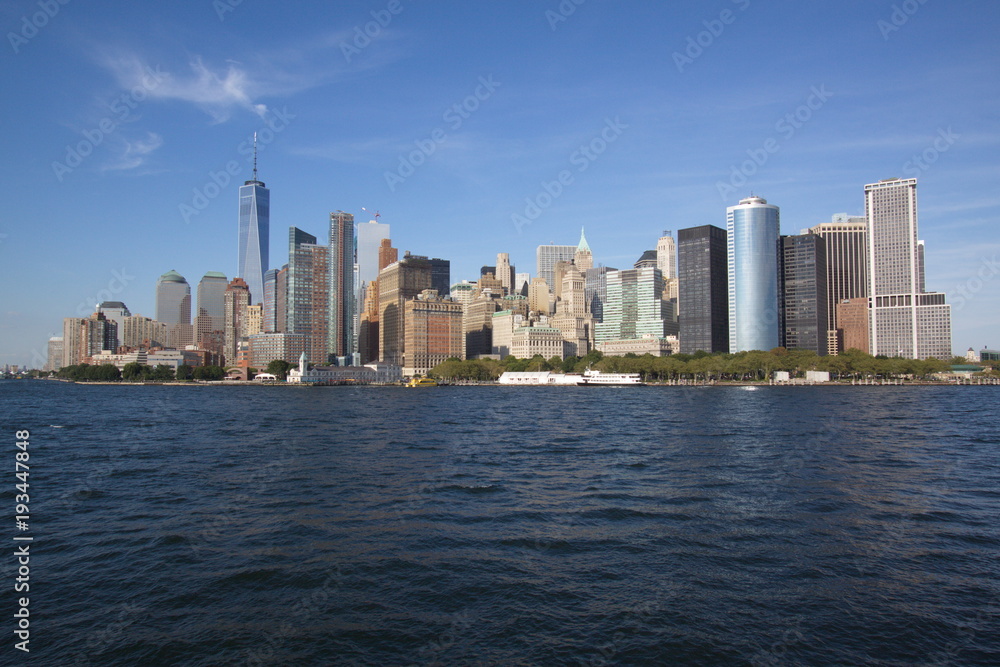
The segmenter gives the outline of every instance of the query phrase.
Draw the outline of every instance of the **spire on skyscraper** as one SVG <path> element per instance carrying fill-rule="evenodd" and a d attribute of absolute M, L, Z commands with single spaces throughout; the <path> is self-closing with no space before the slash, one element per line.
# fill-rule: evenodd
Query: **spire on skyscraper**
<path fill-rule="evenodd" d="M 255 131 L 254 136 L 254 151 L 253 174 L 253 181 L 257 181 L 257 134 Z"/>
<path fill-rule="evenodd" d="M 591 250 L 585 236 L 583 227 L 581 227 L 581 238 L 576 251 L 582 251 L 591 252 Z"/>

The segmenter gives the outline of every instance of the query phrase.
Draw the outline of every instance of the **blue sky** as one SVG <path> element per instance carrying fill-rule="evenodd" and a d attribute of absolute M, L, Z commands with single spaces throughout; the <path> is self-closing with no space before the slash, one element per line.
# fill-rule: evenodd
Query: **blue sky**
<path fill-rule="evenodd" d="M 261 131 L 260 177 L 271 190 L 271 265 L 280 266 L 287 258 L 287 228 L 294 225 L 325 239 L 329 211 L 341 209 L 367 221 L 363 208 L 380 211 L 398 249 L 452 260 L 452 280 L 476 279 L 479 267 L 507 251 L 519 269 L 533 272 L 537 244 L 575 244 L 584 225 L 597 263 L 626 268 L 667 229 L 725 222 L 725 208 L 753 191 L 781 207 L 782 233 L 797 233 L 840 212 L 863 213 L 863 184 L 894 176 L 919 178 L 920 235 L 927 243 L 927 288 L 947 292 L 953 308 L 953 349 L 1000 347 L 1000 232 L 1000 106 L 1000 5 L 984 0 L 831 1 L 743 0 L 652 2 L 596 0 L 469 2 L 397 0 L 279 3 L 250 0 L 156 3 L 1 0 L 0 82 L 4 127 L 0 140 L 0 264 L 5 285 L 0 324 L 0 364 L 42 360 L 48 336 L 61 334 L 62 317 L 84 315 L 100 297 L 124 301 L 133 312 L 153 316 L 155 279 L 174 268 L 194 286 L 207 270 L 234 276 L 237 263 L 237 187 L 251 176 L 245 142 Z"/>

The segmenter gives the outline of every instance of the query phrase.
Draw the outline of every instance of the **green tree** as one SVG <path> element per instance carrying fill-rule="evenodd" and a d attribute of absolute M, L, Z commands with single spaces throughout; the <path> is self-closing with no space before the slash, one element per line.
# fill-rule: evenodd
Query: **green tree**
<path fill-rule="evenodd" d="M 160 364 L 153 369 L 152 378 L 154 381 L 165 382 L 175 379 L 175 372 L 169 365 Z"/>
<path fill-rule="evenodd" d="M 274 374 L 280 381 L 284 381 L 287 379 L 288 371 L 293 368 L 293 365 L 282 359 L 276 359 L 268 363 L 266 370 L 267 373 Z"/>
<path fill-rule="evenodd" d="M 175 374 L 175 378 L 179 381 L 189 381 L 192 376 L 192 367 L 185 364 L 182 364 L 177 367 Z"/>
<path fill-rule="evenodd" d="M 125 365 L 122 370 L 122 379 L 128 382 L 138 382 L 142 380 L 144 375 L 144 369 L 148 368 L 145 364 L 141 364 L 137 362 L 132 362 Z"/>

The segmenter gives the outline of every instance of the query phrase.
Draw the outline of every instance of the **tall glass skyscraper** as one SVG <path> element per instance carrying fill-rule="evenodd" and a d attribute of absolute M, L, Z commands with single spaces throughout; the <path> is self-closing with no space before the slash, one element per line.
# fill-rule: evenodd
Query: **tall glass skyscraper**
<path fill-rule="evenodd" d="M 730 353 L 751 350 L 769 350 L 780 345 L 779 323 L 778 264 L 780 225 L 778 207 L 759 197 L 752 196 L 740 201 L 739 205 L 727 208 L 727 231 Z"/>
<path fill-rule="evenodd" d="M 781 237 L 781 256 L 779 264 L 781 288 L 780 296 L 781 302 L 782 341 L 781 345 L 789 349 L 808 349 L 822 356 L 827 354 L 827 333 L 829 328 L 827 317 L 827 287 L 826 244 L 823 238 L 814 233 Z"/>
<path fill-rule="evenodd" d="M 239 249 L 237 277 L 242 277 L 250 288 L 251 303 L 261 303 L 263 299 L 263 286 L 264 274 L 269 264 L 269 192 L 264 183 L 257 180 L 256 151 L 255 147 L 253 178 L 239 188 Z"/>
<path fill-rule="evenodd" d="M 171 270 L 159 277 L 156 286 L 156 320 L 169 326 L 191 323 L 191 291 L 186 279 L 175 271 Z"/>
<path fill-rule="evenodd" d="M 711 352 L 728 352 L 729 348 L 727 232 L 723 229 L 709 225 L 678 230 L 677 248 L 678 256 L 680 351 L 686 354 L 692 354 L 700 350 Z"/>
<path fill-rule="evenodd" d="M 202 325 L 209 331 L 223 331 L 225 324 L 225 294 L 228 284 L 228 278 L 222 272 L 207 272 L 199 282 L 197 290 L 197 316 L 211 318 L 204 321 Z"/>
<path fill-rule="evenodd" d="M 181 349 L 186 345 L 194 343 L 194 329 L 191 322 L 191 291 L 186 279 L 175 271 L 171 270 L 159 277 L 156 286 L 156 321 L 167 324 L 167 345 Z"/>
<path fill-rule="evenodd" d="M 379 272 L 379 250 L 382 239 L 390 239 L 390 225 L 373 220 L 367 223 L 356 225 L 357 243 L 357 262 L 359 269 L 359 281 L 363 284 L 376 280 Z"/>
<path fill-rule="evenodd" d="M 354 352 L 354 300 L 355 231 L 353 214 L 337 211 L 330 214 L 329 255 L 329 343 L 328 348 L 330 356 L 339 357 L 346 357 Z"/>

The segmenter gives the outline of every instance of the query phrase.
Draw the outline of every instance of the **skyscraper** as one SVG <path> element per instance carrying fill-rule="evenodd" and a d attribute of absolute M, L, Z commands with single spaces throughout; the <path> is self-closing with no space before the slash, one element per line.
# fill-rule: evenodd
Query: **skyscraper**
<path fill-rule="evenodd" d="M 109 320 L 116 323 L 118 339 L 110 349 L 115 350 L 121 343 L 121 334 L 123 330 L 124 322 L 124 318 L 131 316 L 131 313 L 125 304 L 119 301 L 106 301 L 99 304 L 97 310 L 104 315 Z"/>
<path fill-rule="evenodd" d="M 329 297 L 330 277 L 329 246 L 316 244 L 316 237 L 292 226 L 289 232 L 289 256 L 286 304 L 286 332 L 306 335 L 305 353 L 309 362 L 316 364 L 327 364 L 329 360 L 328 348 L 329 340 Z"/>
<path fill-rule="evenodd" d="M 47 353 L 47 360 L 43 370 L 46 371 L 57 371 L 62 366 L 64 337 L 50 337 L 48 341 Z"/>
<path fill-rule="evenodd" d="M 405 302 L 415 297 L 425 290 L 431 289 L 431 262 L 424 257 L 406 256 L 401 260 L 388 266 L 380 272 L 378 280 L 379 303 L 379 356 L 381 361 L 401 366 L 404 362 L 405 344 Z"/>
<path fill-rule="evenodd" d="M 609 272 L 616 271 L 617 269 L 602 266 L 589 269 L 585 272 L 585 298 L 595 323 L 603 322 L 603 305 L 607 298 L 607 276 Z"/>
<path fill-rule="evenodd" d="M 531 280 L 528 290 L 528 299 L 530 311 L 537 314 L 546 316 L 550 314 L 550 306 L 549 289 L 543 277 L 536 277 Z"/>
<path fill-rule="evenodd" d="M 562 276 L 560 298 L 556 303 L 556 312 L 550 319 L 550 325 L 562 332 L 564 343 L 564 354 L 568 356 L 584 356 L 590 352 L 594 334 L 594 322 L 587 305 L 584 273 L 574 264 L 567 264 Z"/>
<path fill-rule="evenodd" d="M 560 245 L 539 245 L 536 252 L 537 276 L 544 279 L 548 288 L 551 293 L 555 293 L 555 288 L 554 271 L 556 263 L 560 261 L 572 262 L 575 256 L 578 246 Z"/>
<path fill-rule="evenodd" d="M 823 237 L 826 247 L 827 285 L 827 317 L 828 321 L 827 342 L 827 354 L 836 354 L 849 348 L 844 346 L 837 313 L 837 305 L 846 300 L 862 298 L 868 296 L 867 222 L 865 217 L 850 217 L 846 214 L 836 214 L 831 223 L 824 223 L 810 228 L 808 232 Z"/>
<path fill-rule="evenodd" d="M 928 293 L 924 291 L 923 256 L 922 242 L 918 241 L 916 179 L 893 179 L 865 185 L 866 213 L 868 228 L 868 273 L 871 302 L 870 317 L 871 354 L 924 359 L 931 357 L 948 359 L 951 355 L 951 312 L 943 293 Z"/>
<path fill-rule="evenodd" d="M 156 286 L 156 321 L 166 324 L 168 331 L 168 344 L 180 349 L 187 345 L 194 343 L 194 334 L 191 322 L 191 291 L 186 279 L 175 271 L 172 270 L 160 276 Z"/>
<path fill-rule="evenodd" d="M 274 333 L 280 331 L 277 327 L 277 290 L 279 269 L 269 269 L 264 273 L 263 302 L 263 320 L 262 324 L 264 333 Z"/>
<path fill-rule="evenodd" d="M 329 251 L 329 264 L 330 268 L 329 283 L 329 314 L 330 320 L 328 332 L 329 339 L 328 352 L 332 357 L 346 357 L 354 352 L 354 254 L 354 216 L 339 210 L 330 214 Z"/>
<path fill-rule="evenodd" d="M 511 265 L 508 253 L 498 253 L 497 258 L 496 272 L 495 276 L 499 279 L 504 290 L 505 295 L 514 293 L 514 279 L 516 271 L 515 267 Z"/>
<path fill-rule="evenodd" d="M 657 243 L 656 251 L 657 255 L 657 268 L 659 268 L 663 276 L 664 280 L 668 280 L 677 278 L 676 244 L 671 230 L 665 230 Z"/>
<path fill-rule="evenodd" d="M 225 333 L 224 344 L 225 363 L 231 366 L 236 364 L 239 344 L 246 334 L 248 325 L 247 318 L 247 313 L 250 303 L 250 293 L 247 283 L 241 278 L 235 278 L 228 283 L 224 296 Z"/>
<path fill-rule="evenodd" d="M 431 272 L 432 289 L 436 290 L 441 298 L 449 295 L 451 282 L 450 271 L 450 260 L 435 258 L 430 258 Z"/>
<path fill-rule="evenodd" d="M 646 338 L 662 338 L 677 332 L 668 330 L 672 321 L 671 304 L 663 299 L 663 278 L 659 269 L 654 267 L 607 272 L 607 296 L 604 306 L 603 321 L 595 326 L 595 343 Z"/>
<path fill-rule="evenodd" d="M 225 296 L 228 280 L 224 273 L 216 272 L 207 272 L 199 282 L 197 289 L 197 314 L 195 318 L 195 343 L 202 347 L 212 339 L 212 332 L 223 332 L 225 328 Z"/>
<path fill-rule="evenodd" d="M 760 197 L 752 196 L 740 201 L 739 205 L 727 208 L 727 232 L 730 353 L 751 350 L 769 350 L 779 345 L 778 250 L 780 221 L 779 208 Z"/>
<path fill-rule="evenodd" d="M 423 374 L 452 357 L 461 359 L 465 359 L 465 347 L 462 325 L 463 317 L 461 304 L 437 295 L 436 290 L 424 290 L 414 298 L 406 301 L 404 305 L 405 333 L 404 375 Z"/>
<path fill-rule="evenodd" d="M 91 356 L 103 350 L 114 350 L 114 346 L 118 337 L 117 324 L 112 320 L 108 320 L 103 313 L 95 312 L 88 318 L 65 318 L 63 326 L 63 337 L 62 366 L 76 365 L 89 362 Z"/>
<path fill-rule="evenodd" d="M 584 228 L 581 228 L 581 237 L 573 258 L 573 262 L 581 273 L 585 273 L 589 269 L 593 268 L 593 257 L 591 249 L 585 237 Z"/>
<path fill-rule="evenodd" d="M 359 269 L 359 279 L 362 285 L 377 280 L 378 273 L 381 269 L 379 259 L 381 243 L 390 239 L 390 225 L 386 223 L 380 223 L 372 219 L 369 223 L 356 225 L 357 243 L 357 262 Z"/>
<path fill-rule="evenodd" d="M 827 355 L 827 288 L 826 245 L 824 239 L 814 233 L 781 237 L 781 260 L 779 264 L 781 289 L 780 293 L 782 336 L 781 345 L 787 348 L 811 350 L 820 355 Z"/>
<path fill-rule="evenodd" d="M 237 276 L 245 280 L 249 288 L 252 303 L 263 302 L 263 276 L 269 264 L 269 192 L 264 183 L 257 179 L 256 140 L 255 134 L 253 176 L 239 190 L 239 230 L 238 271 Z"/>
<path fill-rule="evenodd" d="M 678 230 L 678 258 L 680 349 L 682 353 L 692 354 L 700 350 L 713 353 L 729 351 L 728 282 L 727 235 L 726 230 L 710 225 Z"/>
<path fill-rule="evenodd" d="M 391 239 L 387 238 L 381 240 L 378 252 L 378 270 L 379 272 L 386 267 L 395 262 L 398 261 L 398 249 L 391 245 Z"/>

